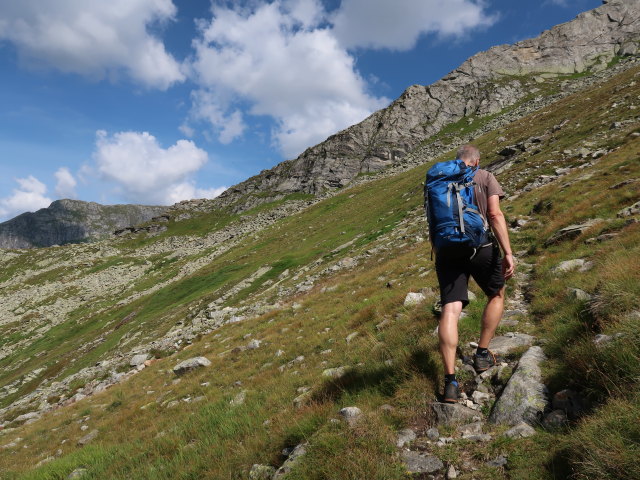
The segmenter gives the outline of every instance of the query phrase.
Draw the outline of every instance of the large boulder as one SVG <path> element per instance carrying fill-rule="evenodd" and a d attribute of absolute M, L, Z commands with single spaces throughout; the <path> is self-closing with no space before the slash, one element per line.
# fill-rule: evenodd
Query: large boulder
<path fill-rule="evenodd" d="M 502 394 L 495 404 L 489 418 L 490 423 L 499 424 L 516 425 L 522 422 L 534 424 L 540 421 L 548 403 L 546 388 L 541 382 L 541 374 L 540 365 L 546 358 L 541 348 L 537 346 L 533 346 L 522 356 L 514 373 L 507 384 Z"/>
<path fill-rule="evenodd" d="M 489 348 L 493 353 L 503 355 L 507 354 L 516 349 L 523 346 L 530 346 L 536 338 L 528 334 L 516 333 L 511 333 L 503 336 L 494 337 L 489 344 Z"/>

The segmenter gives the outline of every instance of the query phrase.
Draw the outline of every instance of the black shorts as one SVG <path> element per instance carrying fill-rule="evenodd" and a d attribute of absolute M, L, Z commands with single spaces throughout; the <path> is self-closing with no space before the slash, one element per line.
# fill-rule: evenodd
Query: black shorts
<path fill-rule="evenodd" d="M 479 248 L 474 256 L 474 249 L 464 249 L 453 251 L 444 251 L 436 253 L 436 271 L 440 287 L 442 305 L 461 300 L 464 308 L 468 303 L 468 286 L 469 276 L 473 277 L 476 282 L 488 297 L 496 296 L 505 284 L 502 269 L 502 258 L 498 244 L 494 244 Z"/>

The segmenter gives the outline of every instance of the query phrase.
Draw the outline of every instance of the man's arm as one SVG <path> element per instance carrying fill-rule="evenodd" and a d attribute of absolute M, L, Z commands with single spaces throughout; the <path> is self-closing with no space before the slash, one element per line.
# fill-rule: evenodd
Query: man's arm
<path fill-rule="evenodd" d="M 512 252 L 505 218 L 500 208 L 498 195 L 493 195 L 488 198 L 487 211 L 492 230 L 498 241 L 498 242 L 504 253 L 503 266 L 503 273 L 506 281 L 513 276 L 515 269 L 515 264 Z"/>

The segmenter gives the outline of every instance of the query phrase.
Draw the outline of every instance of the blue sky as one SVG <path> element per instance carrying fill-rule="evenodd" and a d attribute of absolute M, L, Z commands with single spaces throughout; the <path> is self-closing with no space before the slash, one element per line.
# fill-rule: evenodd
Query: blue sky
<path fill-rule="evenodd" d="M 601 0 L 275 0 L 224 1 L 220 0 L 117 0 L 90 3 L 83 0 L 23 0 L 0 4 L 0 221 L 44 207 L 57 198 L 73 198 L 104 203 L 170 204 L 183 199 L 214 196 L 230 186 L 299 153 L 337 131 L 359 121 L 399 96 L 408 85 L 433 83 L 474 54 L 491 46 L 537 36 L 540 32 L 601 4 Z"/>

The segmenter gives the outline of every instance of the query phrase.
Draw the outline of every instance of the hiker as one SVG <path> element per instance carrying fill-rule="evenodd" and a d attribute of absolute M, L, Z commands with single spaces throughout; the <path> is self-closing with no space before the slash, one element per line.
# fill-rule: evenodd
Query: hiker
<path fill-rule="evenodd" d="M 444 402 L 457 403 L 459 389 L 455 374 L 455 364 L 458 341 L 458 321 L 463 308 L 468 304 L 468 285 L 470 275 L 489 298 L 483 313 L 478 347 L 473 359 L 475 372 L 480 373 L 495 365 L 495 355 L 487 349 L 502 316 L 504 305 L 505 281 L 513 276 L 515 267 L 505 219 L 498 201 L 504 197 L 504 192 L 491 172 L 477 168 L 481 157 L 478 148 L 472 145 L 465 145 L 458 149 L 456 161 L 438 163 L 429 170 L 425 187 L 425 205 L 429 222 L 430 238 L 436 254 L 436 271 L 440 287 L 442 308 L 438 332 L 445 377 Z M 439 192 L 442 198 L 433 198 Z"/>

